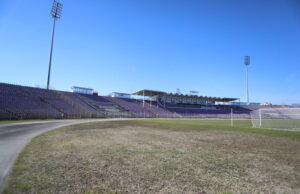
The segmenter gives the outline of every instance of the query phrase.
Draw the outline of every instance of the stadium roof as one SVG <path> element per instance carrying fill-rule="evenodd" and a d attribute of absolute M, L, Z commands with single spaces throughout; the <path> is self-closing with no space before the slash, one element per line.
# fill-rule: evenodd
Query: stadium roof
<path fill-rule="evenodd" d="M 156 96 L 161 96 L 174 97 L 185 98 L 189 98 L 205 100 L 209 100 L 219 102 L 228 102 L 233 101 L 239 99 L 237 98 L 224 98 L 216 97 L 204 96 L 192 95 L 188 95 L 173 93 L 168 93 L 160 91 L 150 90 L 148 90 L 144 89 L 146 90 L 141 90 L 134 93 L 132 94 L 136 95 L 145 96 L 151 96 L 149 97 Z"/>
<path fill-rule="evenodd" d="M 136 91 L 138 92 L 133 93 L 133 95 L 148 96 L 155 96 L 160 95 L 164 95 L 168 94 L 166 92 L 151 90 L 143 89 L 145 90 Z"/>

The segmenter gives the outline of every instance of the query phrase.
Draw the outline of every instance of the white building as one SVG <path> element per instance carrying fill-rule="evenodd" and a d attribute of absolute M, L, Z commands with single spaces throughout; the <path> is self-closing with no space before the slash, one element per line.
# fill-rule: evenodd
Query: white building
<path fill-rule="evenodd" d="M 73 86 L 72 85 L 71 90 L 73 93 L 77 93 L 84 94 L 93 95 L 94 90 L 90 88 L 86 88 L 82 87 Z"/>

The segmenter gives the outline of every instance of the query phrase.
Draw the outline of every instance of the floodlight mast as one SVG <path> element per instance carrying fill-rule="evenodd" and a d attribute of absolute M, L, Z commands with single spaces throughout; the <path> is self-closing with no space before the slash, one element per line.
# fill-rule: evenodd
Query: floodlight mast
<path fill-rule="evenodd" d="M 249 85 L 248 76 L 249 78 L 248 73 L 248 67 L 250 64 L 250 56 L 245 56 L 244 61 L 246 68 L 246 83 L 247 97 L 247 104 L 250 104 L 249 97 Z"/>
<path fill-rule="evenodd" d="M 52 10 L 51 11 L 51 15 L 53 19 L 53 24 L 52 37 L 51 44 L 50 55 L 49 64 L 48 75 L 47 84 L 47 88 L 49 91 L 50 81 L 51 71 L 52 59 L 53 47 L 55 31 L 56 20 L 60 19 L 63 5 L 57 1 L 55 0 L 53 2 Z"/>

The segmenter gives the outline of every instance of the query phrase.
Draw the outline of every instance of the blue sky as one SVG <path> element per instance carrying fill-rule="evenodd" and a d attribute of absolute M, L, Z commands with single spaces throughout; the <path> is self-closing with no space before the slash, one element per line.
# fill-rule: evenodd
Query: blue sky
<path fill-rule="evenodd" d="M 182 93 L 187 93 L 191 90 L 199 91 L 199 95 L 225 97 L 236 97 L 246 101 L 245 78 L 245 68 L 243 64 L 243 58 L 246 54 L 251 56 L 251 64 L 249 68 L 250 80 L 250 100 L 257 102 L 270 102 L 278 104 L 287 103 L 300 103 L 300 0 L 294 0 L 110 0 L 60 0 L 64 5 L 62 17 L 57 23 L 57 27 L 54 47 L 51 86 L 56 89 L 63 90 L 69 90 L 72 85 L 95 88 L 102 96 L 114 91 L 131 93 L 141 89 L 150 89 L 173 92 L 179 87 Z M 52 20 L 49 14 L 53 0 L 0 0 L 0 82 L 46 87 L 52 24 Z"/>

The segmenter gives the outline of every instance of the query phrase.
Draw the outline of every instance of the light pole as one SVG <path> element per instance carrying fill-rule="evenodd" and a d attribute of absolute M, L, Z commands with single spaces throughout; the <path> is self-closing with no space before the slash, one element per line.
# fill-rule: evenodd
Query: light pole
<path fill-rule="evenodd" d="M 245 56 L 244 61 L 246 68 L 246 83 L 247 97 L 247 103 L 249 104 L 250 103 L 249 98 L 249 90 L 248 75 L 248 67 L 250 64 L 250 56 Z"/>
<path fill-rule="evenodd" d="M 58 20 L 61 16 L 62 9 L 63 5 L 55 0 L 53 2 L 52 10 L 51 11 L 51 15 L 53 19 L 53 26 L 52 37 L 51 44 L 50 55 L 49 64 L 48 75 L 47 84 L 47 88 L 49 91 L 50 79 L 51 72 L 52 56 L 53 48 L 54 38 L 55 30 L 56 20 Z"/>

